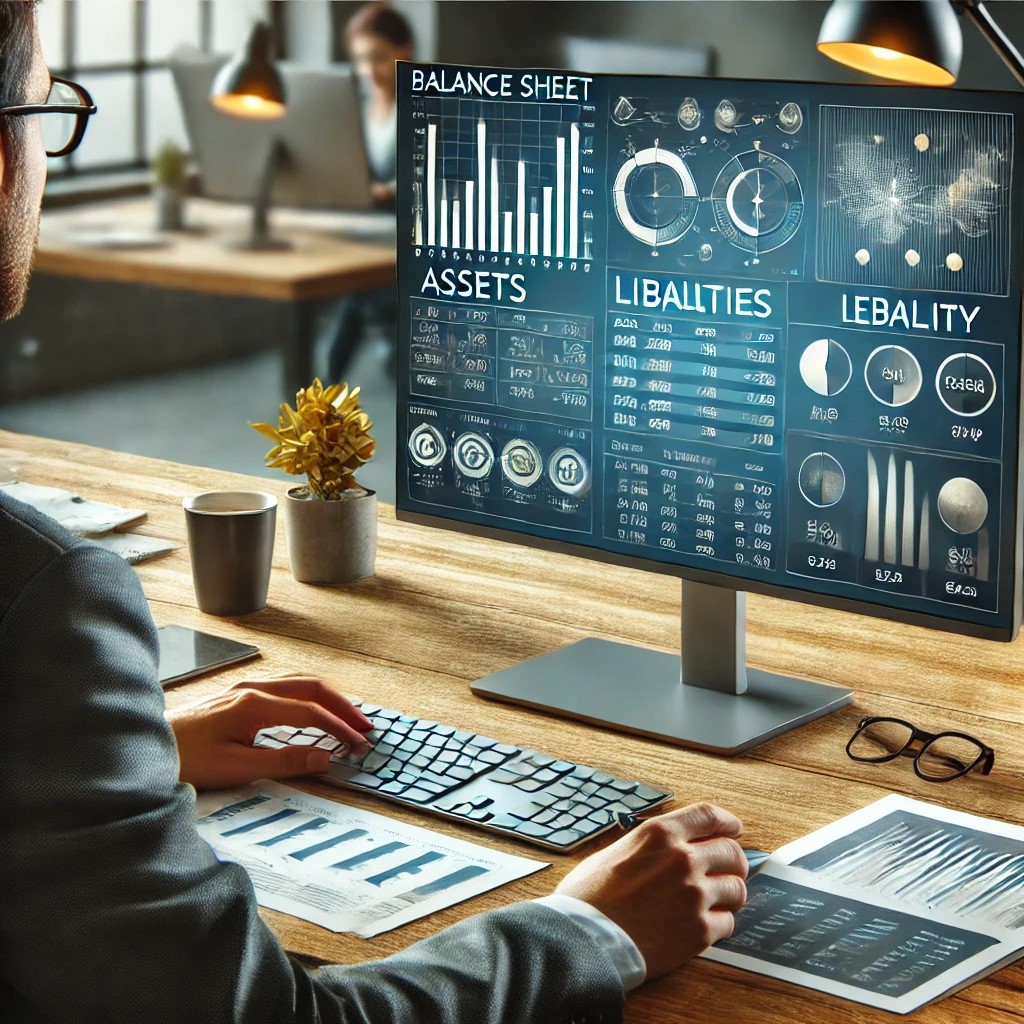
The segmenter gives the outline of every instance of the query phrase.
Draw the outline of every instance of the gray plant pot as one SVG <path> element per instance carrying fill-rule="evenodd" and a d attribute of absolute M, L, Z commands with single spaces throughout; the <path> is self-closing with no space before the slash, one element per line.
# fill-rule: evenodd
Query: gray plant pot
<path fill-rule="evenodd" d="M 177 231 L 182 229 L 184 225 L 184 195 L 182 191 L 163 185 L 156 185 L 153 192 L 155 201 L 157 229 L 161 231 Z"/>
<path fill-rule="evenodd" d="M 296 580 L 306 583 L 343 583 L 373 575 L 377 542 L 377 496 L 375 491 L 367 491 L 364 496 L 327 502 L 310 496 L 305 487 L 293 487 L 288 490 L 283 505 L 284 521 L 291 568 Z"/>

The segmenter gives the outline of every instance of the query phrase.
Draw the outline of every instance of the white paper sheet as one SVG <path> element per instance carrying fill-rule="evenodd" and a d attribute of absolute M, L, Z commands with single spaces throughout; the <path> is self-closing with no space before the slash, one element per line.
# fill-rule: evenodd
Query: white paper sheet
<path fill-rule="evenodd" d="M 142 519 L 148 514 L 143 509 L 129 509 L 84 499 L 62 489 L 42 486 L 21 482 L 15 482 L 0 487 L 9 496 L 30 506 L 55 520 L 69 532 L 84 536 L 103 533 Z"/>
<path fill-rule="evenodd" d="M 261 905 L 305 919 L 336 932 L 350 932 L 367 939 L 544 868 L 549 864 L 503 853 L 264 780 L 243 789 L 206 795 L 197 803 L 198 830 L 220 859 L 238 862 L 247 869 Z"/>
<path fill-rule="evenodd" d="M 1024 954 L 1024 828 L 892 795 L 778 850 L 748 883 L 748 902 L 738 915 L 734 934 L 703 954 L 709 958 L 897 1013 L 906 1013 L 964 986 Z"/>

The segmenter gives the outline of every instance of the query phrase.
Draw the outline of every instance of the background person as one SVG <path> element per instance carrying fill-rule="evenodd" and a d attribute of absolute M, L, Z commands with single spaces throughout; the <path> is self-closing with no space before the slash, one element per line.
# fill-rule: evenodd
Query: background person
<path fill-rule="evenodd" d="M 385 3 L 370 3 L 359 9 L 348 22 L 344 33 L 345 50 L 359 81 L 364 141 L 373 182 L 371 187 L 374 200 L 383 207 L 394 207 L 397 166 L 397 102 L 396 61 L 413 59 L 414 38 L 410 24 L 402 14 Z M 328 378 L 333 383 L 343 381 L 352 357 L 365 336 L 368 323 L 377 325 L 390 334 L 393 354 L 397 327 L 397 306 L 393 287 L 353 293 L 340 302 L 328 359 Z"/>

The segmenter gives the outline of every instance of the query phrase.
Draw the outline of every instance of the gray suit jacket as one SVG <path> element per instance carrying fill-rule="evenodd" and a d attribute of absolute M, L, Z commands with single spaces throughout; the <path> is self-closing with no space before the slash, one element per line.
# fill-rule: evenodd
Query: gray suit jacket
<path fill-rule="evenodd" d="M 69 535 L 51 521 L 0 494 L 0 1021 L 71 1021 L 92 1024 L 237 1022 L 464 1022 L 620 1021 L 624 996 L 615 969 L 602 949 L 562 914 L 536 904 L 522 904 L 477 916 L 385 960 L 310 971 L 289 958 L 259 917 L 251 882 L 239 866 L 219 862 L 194 828 L 194 791 L 178 782 L 174 736 L 164 720 L 154 627 L 136 573 L 119 558 Z"/>

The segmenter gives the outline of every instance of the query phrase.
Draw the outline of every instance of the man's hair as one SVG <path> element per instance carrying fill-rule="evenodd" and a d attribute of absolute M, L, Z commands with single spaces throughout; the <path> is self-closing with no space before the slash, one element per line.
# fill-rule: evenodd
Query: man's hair
<path fill-rule="evenodd" d="M 25 102 L 25 94 L 33 58 L 33 39 L 36 2 L 32 0 L 0 0 L 0 106 L 14 105 Z"/>
<path fill-rule="evenodd" d="M 410 46 L 413 42 L 413 33 L 410 23 L 400 12 L 383 2 L 368 3 L 356 12 L 347 23 L 344 34 L 346 50 L 350 50 L 352 42 L 356 37 L 374 35 L 384 39 L 395 47 Z"/>

